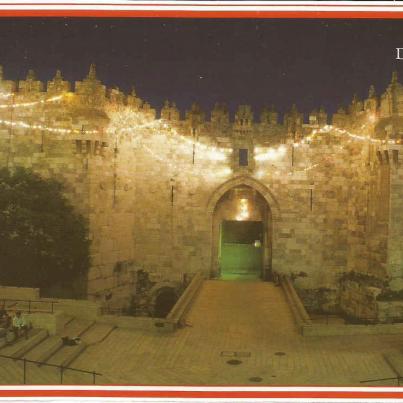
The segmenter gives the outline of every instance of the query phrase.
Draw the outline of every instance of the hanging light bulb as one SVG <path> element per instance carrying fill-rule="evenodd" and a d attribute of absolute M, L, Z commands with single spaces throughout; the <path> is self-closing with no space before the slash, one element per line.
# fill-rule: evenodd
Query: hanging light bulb
<path fill-rule="evenodd" d="M 236 215 L 236 220 L 239 221 L 247 220 L 249 217 L 249 212 L 248 199 L 244 198 L 241 198 L 239 202 L 239 211 L 237 217 Z"/>

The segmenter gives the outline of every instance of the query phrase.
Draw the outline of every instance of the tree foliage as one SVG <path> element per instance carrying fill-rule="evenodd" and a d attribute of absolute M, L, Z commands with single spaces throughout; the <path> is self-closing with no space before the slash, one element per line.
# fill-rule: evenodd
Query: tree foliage
<path fill-rule="evenodd" d="M 81 215 L 77 214 L 62 193 L 62 185 L 54 180 L 44 179 L 27 169 L 19 168 L 12 172 L 6 169 L 0 169 L 0 284 L 4 285 L 48 288 L 56 284 L 70 285 L 78 278 L 83 278 L 89 268 L 89 242 L 87 236 L 86 222 Z"/>

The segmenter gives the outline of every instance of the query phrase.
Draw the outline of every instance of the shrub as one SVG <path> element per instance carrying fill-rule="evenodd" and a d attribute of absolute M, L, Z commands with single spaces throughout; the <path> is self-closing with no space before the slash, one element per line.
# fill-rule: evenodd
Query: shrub
<path fill-rule="evenodd" d="M 0 284 L 4 285 L 48 288 L 62 284 L 67 288 L 86 275 L 89 265 L 89 241 L 87 237 L 87 227 L 84 218 L 75 212 L 73 208 L 62 193 L 62 185 L 55 180 L 45 179 L 27 169 L 18 168 L 12 172 L 6 169 L 0 169 Z"/>

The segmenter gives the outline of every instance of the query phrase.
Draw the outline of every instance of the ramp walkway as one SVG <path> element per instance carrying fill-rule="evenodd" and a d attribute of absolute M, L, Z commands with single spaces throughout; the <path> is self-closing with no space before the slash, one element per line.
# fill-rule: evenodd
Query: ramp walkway
<path fill-rule="evenodd" d="M 62 347 L 47 360 L 59 364 L 69 359 L 74 368 L 95 370 L 103 375 L 100 383 L 199 385 L 349 385 L 363 386 L 360 381 L 396 377 L 396 373 L 386 361 L 384 355 L 402 351 L 401 335 L 367 335 L 353 336 L 305 337 L 301 335 L 283 290 L 273 284 L 254 280 L 244 281 L 206 280 L 202 285 L 179 328 L 174 332 L 156 332 L 152 329 L 113 328 L 104 325 L 70 321 L 65 328 L 66 332 L 78 326 L 83 329 L 82 340 L 88 345 L 79 355 L 75 355 L 74 347 Z M 0 360 L 0 383 L 19 383 L 21 378 L 21 362 Z M 59 372 L 41 367 L 37 372 L 30 368 L 27 383 L 58 383 Z M 77 374 L 65 372 L 65 383 L 91 383 L 90 379 L 82 376 L 75 378 Z M 26 354 L 40 355 L 49 347 L 46 339 Z M 396 381 L 380 380 L 375 386 L 395 385 Z"/>
<path fill-rule="evenodd" d="M 254 341 L 263 340 L 268 344 L 272 339 L 287 338 L 295 338 L 297 330 L 292 313 L 281 288 L 271 283 L 259 281 L 232 281 L 206 280 L 187 318 L 187 323 L 193 327 L 202 337 L 212 338 L 216 335 L 217 339 L 214 344 L 218 343 L 223 333 L 227 335 L 227 339 L 223 345 L 222 349 L 241 348 L 248 349 Z"/>

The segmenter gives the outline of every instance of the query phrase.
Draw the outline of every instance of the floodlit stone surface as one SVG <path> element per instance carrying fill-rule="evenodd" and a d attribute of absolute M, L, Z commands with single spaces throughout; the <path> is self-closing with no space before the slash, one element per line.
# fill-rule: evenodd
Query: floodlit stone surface
<path fill-rule="evenodd" d="M 179 287 L 185 273 L 204 272 L 206 277 L 219 276 L 217 221 L 220 204 L 226 199 L 238 203 L 237 192 L 244 192 L 251 205 L 257 202 L 256 213 L 264 222 L 263 279 L 269 279 L 274 272 L 292 276 L 297 290 L 311 310 L 340 311 L 357 318 L 394 319 L 394 315 L 401 317 L 401 310 L 392 303 L 379 304 L 377 298 L 386 290 L 396 293 L 402 289 L 403 193 L 403 172 L 401 162 L 402 103 L 403 91 L 395 76 L 379 99 L 372 89 L 364 102 L 354 98 L 347 111 L 341 109 L 331 118 L 333 126 L 329 127 L 325 110 L 312 111 L 306 124 L 302 115 L 294 105 L 281 124 L 275 111 L 265 110 L 259 115 L 247 105 L 240 105 L 233 120 L 222 104 L 215 107 L 210 118 L 195 104 L 184 114 L 168 101 L 164 106 L 159 119 L 155 110 L 135 94 L 125 95 L 117 89 L 107 89 L 97 77 L 95 67 L 91 66 L 88 76 L 73 86 L 64 80 L 60 72 L 45 85 L 36 79 L 33 72 L 17 84 L 5 79 L 1 72 L 0 93 L 13 95 L 0 98 L 0 148 L 0 165 L 12 168 L 18 166 L 30 167 L 45 177 L 53 177 L 65 183 L 66 194 L 78 210 L 89 220 L 92 264 L 88 276 L 88 297 L 119 308 L 128 306 L 137 289 L 139 269 L 149 274 L 152 285 L 168 281 Z M 241 164 L 239 150 L 247 150 L 247 165 Z"/>
<path fill-rule="evenodd" d="M 377 335 L 304 337 L 298 332 L 289 307 L 280 288 L 270 283 L 253 281 L 245 282 L 211 280 L 205 282 L 187 319 L 187 326 L 174 333 L 163 333 L 119 328 L 111 332 L 107 325 L 95 324 L 80 337 L 89 347 L 71 363 L 71 367 L 99 371 L 103 376 L 97 379 L 97 383 L 131 384 L 220 385 L 350 385 L 362 386 L 359 381 L 397 376 L 382 355 L 394 356 L 396 361 L 402 362 L 401 350 L 401 335 Z M 31 367 L 27 378 L 29 382 L 58 383 L 58 369 Z M 0 379 L 6 383 L 19 383 L 21 378 L 21 365 L 0 359 Z M 92 383 L 91 376 L 66 371 L 65 382 L 82 383 Z M 73 321 L 65 330 L 66 334 L 89 326 L 84 321 Z M 54 363 L 62 362 L 70 352 L 71 347 L 66 347 L 51 358 Z M 394 380 L 369 383 L 376 386 L 397 384 Z M 240 365 L 228 365 L 229 360 L 240 360 Z M 253 377 L 259 377 L 263 380 L 257 384 L 249 379 Z M 36 357 L 34 348 L 29 357 Z"/>

